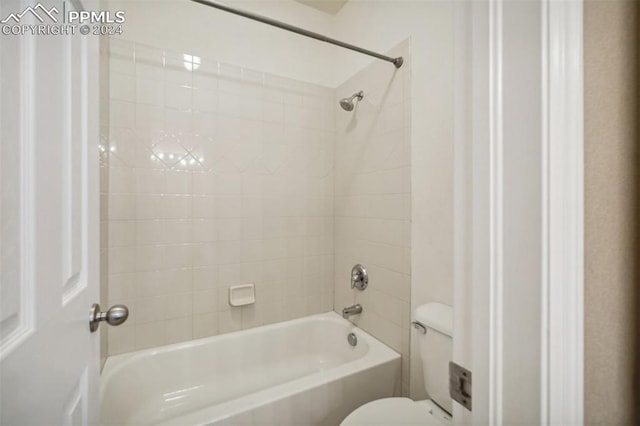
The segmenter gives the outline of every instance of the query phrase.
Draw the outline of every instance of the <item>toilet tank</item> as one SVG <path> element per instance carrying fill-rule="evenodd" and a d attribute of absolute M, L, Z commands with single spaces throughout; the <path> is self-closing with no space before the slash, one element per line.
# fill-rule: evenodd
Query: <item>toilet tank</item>
<path fill-rule="evenodd" d="M 452 338 L 453 316 L 452 307 L 439 303 L 428 303 L 418 307 L 415 312 L 415 320 L 426 327 L 426 334 L 418 333 L 418 344 L 423 370 L 425 388 L 431 399 L 448 412 L 452 413 L 452 401 L 449 395 L 449 363 L 452 359 Z"/>

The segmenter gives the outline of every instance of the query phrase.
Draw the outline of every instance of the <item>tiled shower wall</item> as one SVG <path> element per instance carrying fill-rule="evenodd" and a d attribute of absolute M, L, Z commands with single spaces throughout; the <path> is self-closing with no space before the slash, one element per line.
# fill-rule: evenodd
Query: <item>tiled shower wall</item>
<path fill-rule="evenodd" d="M 110 304 L 125 303 L 131 308 L 131 316 L 123 326 L 109 328 L 108 351 L 113 354 L 227 332 L 331 310 L 333 306 L 334 99 L 332 90 L 210 60 L 112 39 L 110 47 L 110 106 L 108 194 L 108 295 Z M 245 307 L 231 307 L 228 302 L 228 286 L 255 282 L 256 304 Z"/>
<path fill-rule="evenodd" d="M 402 354 L 402 382 L 399 390 L 404 395 L 409 395 L 410 347 L 411 248 L 411 83 L 410 44 L 408 39 L 388 53 L 392 57 L 403 56 L 405 64 L 397 70 L 386 62 L 376 61 L 355 75 L 336 90 L 336 100 L 362 90 L 365 96 L 351 114 L 343 111 L 336 112 L 335 187 L 335 311 L 340 312 L 343 307 L 358 303 L 363 306 L 363 314 L 351 318 L 353 322 L 398 352 Z M 351 290 L 350 285 L 350 272 L 353 264 L 363 263 L 369 275 L 369 286 L 365 291 Z"/>

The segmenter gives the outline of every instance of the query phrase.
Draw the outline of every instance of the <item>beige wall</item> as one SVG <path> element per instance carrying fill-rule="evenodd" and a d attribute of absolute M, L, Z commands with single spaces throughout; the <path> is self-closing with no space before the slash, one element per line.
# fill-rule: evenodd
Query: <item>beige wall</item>
<path fill-rule="evenodd" d="M 640 115 L 639 89 L 640 73 L 640 2 L 587 1 L 585 5 L 584 28 L 585 76 L 585 423 L 591 425 L 609 425 L 638 424 L 639 389 L 637 380 L 638 374 L 638 333 L 640 269 L 639 255 L 640 191 L 639 181 L 640 159 L 639 127 Z"/>

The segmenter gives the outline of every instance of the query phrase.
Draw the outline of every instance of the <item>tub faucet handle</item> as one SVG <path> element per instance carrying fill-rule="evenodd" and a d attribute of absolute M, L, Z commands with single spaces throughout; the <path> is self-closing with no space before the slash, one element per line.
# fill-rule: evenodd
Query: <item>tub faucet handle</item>
<path fill-rule="evenodd" d="M 352 267 L 351 273 L 351 289 L 356 288 L 361 291 L 365 290 L 368 284 L 368 275 L 366 270 L 362 264 L 357 264 Z"/>

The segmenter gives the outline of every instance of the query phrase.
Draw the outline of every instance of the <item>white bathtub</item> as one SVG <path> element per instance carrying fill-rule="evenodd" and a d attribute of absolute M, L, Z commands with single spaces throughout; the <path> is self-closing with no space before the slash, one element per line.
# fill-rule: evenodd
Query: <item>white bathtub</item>
<path fill-rule="evenodd" d="M 338 425 L 352 410 L 369 401 L 398 394 L 401 356 L 333 312 L 329 312 L 286 322 L 198 340 L 110 357 L 105 364 L 101 380 L 101 421 L 103 425 L 136 425 L 149 424 L 172 425 L 238 424 L 271 425 Z M 348 344 L 347 335 L 353 331 L 359 339 L 355 348 Z"/>

